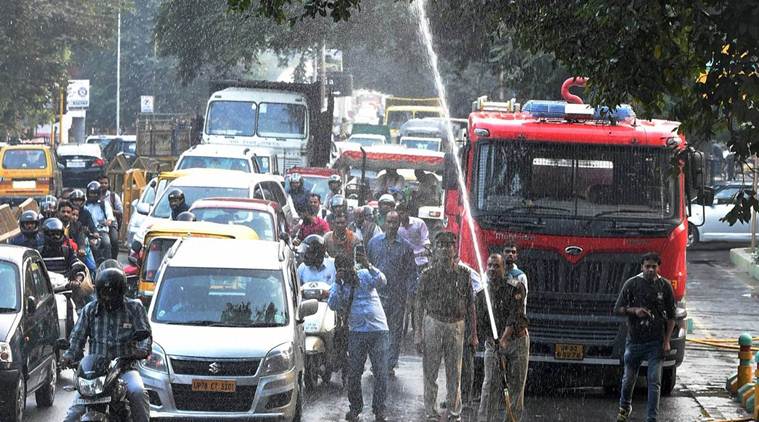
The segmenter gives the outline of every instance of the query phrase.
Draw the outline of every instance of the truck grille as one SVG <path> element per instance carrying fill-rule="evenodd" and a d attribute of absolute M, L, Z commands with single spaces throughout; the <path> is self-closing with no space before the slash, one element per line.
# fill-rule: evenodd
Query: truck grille
<path fill-rule="evenodd" d="M 228 360 L 224 359 L 214 360 L 193 360 L 174 358 L 170 359 L 172 368 L 175 374 L 188 375 L 215 376 L 254 376 L 260 363 L 260 359 L 242 360 Z M 215 363 L 213 373 L 210 367 Z"/>
<path fill-rule="evenodd" d="M 534 339 L 550 342 L 576 342 L 586 344 L 610 344 L 614 342 L 624 318 L 613 316 L 613 308 L 623 283 L 640 272 L 639 254 L 612 254 L 600 253 L 587 255 L 577 265 L 573 265 L 556 252 L 537 250 L 524 250 L 520 252 L 519 266 L 527 274 L 529 290 L 527 304 L 528 317 L 532 316 L 530 332 Z"/>
<path fill-rule="evenodd" d="M 255 396 L 256 386 L 237 386 L 235 393 L 199 392 L 193 392 L 190 384 L 171 384 L 175 403 L 177 410 L 184 411 L 230 412 L 244 412 L 250 410 Z"/>

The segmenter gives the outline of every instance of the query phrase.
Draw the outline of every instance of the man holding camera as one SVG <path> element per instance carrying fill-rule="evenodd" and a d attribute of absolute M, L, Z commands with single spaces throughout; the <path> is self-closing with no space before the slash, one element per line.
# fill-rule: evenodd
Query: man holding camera
<path fill-rule="evenodd" d="M 647 376 L 648 388 L 647 411 L 646 421 L 656 421 L 659 403 L 662 369 L 662 358 L 671 351 L 670 339 L 675 326 L 675 303 L 673 290 L 670 282 L 657 273 L 662 261 L 657 253 L 647 253 L 641 259 L 641 273 L 625 282 L 615 305 L 615 314 L 628 316 L 628 333 L 624 356 L 624 372 L 620 394 L 620 406 L 617 422 L 626 422 L 631 414 L 632 394 L 639 369 L 643 360 L 648 361 Z"/>
<path fill-rule="evenodd" d="M 346 416 L 346 421 L 358 421 L 363 407 L 361 380 L 367 355 L 370 359 L 374 376 L 374 391 L 372 407 L 376 422 L 385 422 L 385 403 L 387 384 L 387 375 L 389 343 L 389 329 L 383 308 L 376 287 L 386 286 L 386 279 L 382 272 L 370 264 L 365 254 L 359 250 L 356 254 L 356 259 L 362 268 L 357 271 L 354 265 L 354 258 L 350 255 L 339 255 L 334 259 L 337 274 L 336 281 L 331 287 L 328 302 L 329 307 L 338 312 L 343 312 L 348 315 L 348 383 L 347 388 L 350 409 Z"/>

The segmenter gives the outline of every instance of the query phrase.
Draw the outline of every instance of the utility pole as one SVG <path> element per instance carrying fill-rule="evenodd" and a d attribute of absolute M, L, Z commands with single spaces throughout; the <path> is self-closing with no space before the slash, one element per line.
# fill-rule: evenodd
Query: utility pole
<path fill-rule="evenodd" d="M 116 84 L 116 136 L 120 135 L 120 77 L 121 41 L 121 15 L 120 2 L 119 5 L 118 17 L 117 32 L 117 58 L 116 77 L 117 79 Z"/>
<path fill-rule="evenodd" d="M 59 140 L 58 145 L 61 145 L 63 140 L 63 134 L 64 126 L 63 122 L 64 108 L 64 88 L 62 87 L 60 88 L 59 115 Z M 55 145 L 52 145 L 53 149 L 55 148 Z"/>
<path fill-rule="evenodd" d="M 751 245 L 752 253 L 756 253 L 756 245 L 757 223 L 757 212 L 752 209 L 751 218 Z M 759 175 L 759 169 L 756 167 L 759 163 L 759 156 L 754 155 L 753 160 L 752 187 L 753 191 L 757 193 L 757 178 Z"/>

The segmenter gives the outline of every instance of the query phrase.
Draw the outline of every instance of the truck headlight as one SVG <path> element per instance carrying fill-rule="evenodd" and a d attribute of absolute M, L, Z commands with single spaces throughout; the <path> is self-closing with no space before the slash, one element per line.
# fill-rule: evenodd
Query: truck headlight
<path fill-rule="evenodd" d="M 261 375 L 263 376 L 277 374 L 291 370 L 294 366 L 294 360 L 292 344 L 290 343 L 284 343 L 272 349 L 267 355 L 263 361 Z"/>
<path fill-rule="evenodd" d="M 80 378 L 77 379 L 77 390 L 81 395 L 86 396 L 95 396 L 103 393 L 106 376 L 104 375 L 91 380 Z"/>
<path fill-rule="evenodd" d="M 4 342 L 0 342 L 0 363 L 12 363 L 13 361 L 13 357 L 11 348 L 9 343 Z"/>
<path fill-rule="evenodd" d="M 152 345 L 152 349 L 151 353 L 145 360 L 141 361 L 141 366 L 146 369 L 162 373 L 168 373 L 168 367 L 165 352 L 157 343 L 153 342 Z"/>

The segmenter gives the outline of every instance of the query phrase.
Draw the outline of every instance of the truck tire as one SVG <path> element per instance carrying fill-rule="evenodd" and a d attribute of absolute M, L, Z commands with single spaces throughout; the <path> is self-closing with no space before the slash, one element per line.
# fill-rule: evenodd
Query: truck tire
<path fill-rule="evenodd" d="M 689 224 L 688 229 L 687 247 L 690 248 L 698 244 L 699 240 L 699 236 L 698 231 L 694 226 L 690 225 Z"/>
<path fill-rule="evenodd" d="M 51 360 L 51 364 L 49 369 L 49 373 L 43 384 L 39 389 L 35 391 L 35 398 L 38 407 L 49 407 L 53 406 L 56 391 L 57 375 L 58 375 L 57 362 L 55 357 Z"/>
<path fill-rule="evenodd" d="M 313 391 L 316 387 L 318 383 L 319 378 L 318 363 L 319 365 L 318 358 L 314 356 L 307 356 L 304 371 L 304 379 L 305 389 L 308 391 Z"/>
<path fill-rule="evenodd" d="M 663 368 L 662 372 L 661 389 L 661 395 L 666 396 L 670 396 L 676 384 L 677 368 L 674 364 L 673 366 Z"/>
<path fill-rule="evenodd" d="M 12 422 L 22 422 L 24 418 L 26 395 L 26 385 L 22 374 L 20 374 L 17 386 L 8 399 L 12 398 L 3 409 L 0 409 L 0 420 Z"/>

